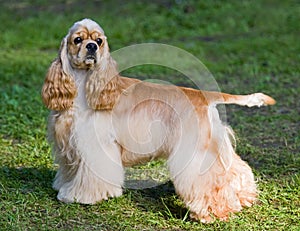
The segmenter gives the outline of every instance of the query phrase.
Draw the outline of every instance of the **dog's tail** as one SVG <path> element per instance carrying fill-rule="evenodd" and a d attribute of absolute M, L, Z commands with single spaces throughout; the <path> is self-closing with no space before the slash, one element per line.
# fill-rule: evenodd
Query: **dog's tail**
<path fill-rule="evenodd" d="M 196 105 L 200 101 L 205 105 L 231 104 L 236 104 L 238 105 L 251 107 L 256 106 L 260 107 L 261 106 L 274 105 L 276 102 L 273 98 L 265 94 L 261 93 L 255 93 L 247 95 L 236 95 L 219 92 L 211 91 L 203 91 L 189 88 L 181 87 L 180 88 L 191 101 Z"/>
<path fill-rule="evenodd" d="M 218 92 L 201 91 L 202 94 L 209 105 L 226 104 L 236 104 L 238 105 L 251 107 L 256 106 L 260 107 L 261 106 L 274 105 L 276 102 L 273 98 L 269 96 L 262 93 L 255 93 L 247 95 L 234 95 Z"/>

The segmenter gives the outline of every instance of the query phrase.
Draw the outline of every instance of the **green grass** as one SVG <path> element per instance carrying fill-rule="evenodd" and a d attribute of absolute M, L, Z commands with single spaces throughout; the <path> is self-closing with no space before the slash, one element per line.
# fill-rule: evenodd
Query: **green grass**
<path fill-rule="evenodd" d="M 63 1 L 57 0 L 51 1 L 39 0 L 18 1 L 1 1 L 0 16 L 0 169 L 0 230 L 7 230 L 264 230 L 299 230 L 300 204 L 300 138 L 299 133 L 300 105 L 299 101 L 300 85 L 300 47 L 299 38 L 300 4 L 296 1 L 170 1 L 145 1 L 126 3 L 119 1 Z M 207 66 L 214 76 L 223 92 L 237 93 L 264 92 L 274 97 L 278 101 L 274 107 L 249 109 L 235 106 L 227 106 L 227 118 L 238 138 L 237 152 L 253 167 L 260 191 L 259 202 L 253 207 L 246 209 L 232 217 L 228 223 L 218 221 L 212 224 L 204 225 L 189 219 L 187 210 L 177 196 L 171 183 L 167 182 L 155 188 L 140 190 L 126 189 L 122 197 L 113 199 L 91 206 L 59 203 L 56 199 L 56 192 L 50 187 L 55 173 L 50 148 L 46 140 L 46 120 L 48 112 L 41 102 L 40 91 L 47 68 L 57 53 L 61 39 L 74 22 L 85 17 L 90 17 L 100 23 L 106 32 L 112 51 L 132 44 L 148 42 L 165 43 L 179 47 L 193 54 Z M 191 85 L 179 73 L 160 67 L 146 65 L 127 70 L 124 74 L 145 78 L 159 79 L 182 85 Z"/>

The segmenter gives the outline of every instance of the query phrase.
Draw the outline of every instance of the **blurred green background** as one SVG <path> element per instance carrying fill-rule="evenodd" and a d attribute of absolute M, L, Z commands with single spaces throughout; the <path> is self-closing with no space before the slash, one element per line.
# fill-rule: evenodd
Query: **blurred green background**
<path fill-rule="evenodd" d="M 47 1 L 41 0 L 13 1 L 0 1 L 0 175 L 0 227 L 4 230 L 214 230 L 299 230 L 300 203 L 299 198 L 300 187 L 299 172 L 300 162 L 299 131 L 300 105 L 299 100 L 300 86 L 299 69 L 300 53 L 300 1 L 170 1 L 93 1 L 61 0 Z M 258 204 L 234 216 L 226 223 L 218 221 L 207 226 L 188 219 L 188 213 L 175 193 L 170 182 L 153 189 L 137 190 L 125 190 L 124 196 L 91 206 L 61 204 L 56 199 L 56 192 L 50 187 L 55 173 L 50 148 L 46 140 L 46 120 L 48 111 L 41 103 L 40 92 L 44 76 L 51 61 L 56 57 L 61 40 L 74 22 L 87 17 L 97 21 L 105 31 L 112 51 L 130 45 L 149 42 L 169 44 L 181 48 L 194 55 L 206 65 L 224 92 L 240 94 L 256 92 L 264 92 L 275 98 L 278 102 L 275 106 L 263 108 L 244 108 L 236 106 L 227 106 L 227 118 L 238 138 L 237 152 L 247 161 L 254 170 L 261 193 Z M 156 66 L 145 65 L 127 70 L 122 74 L 143 79 L 159 79 L 180 85 L 191 86 L 190 82 L 176 71 Z"/>

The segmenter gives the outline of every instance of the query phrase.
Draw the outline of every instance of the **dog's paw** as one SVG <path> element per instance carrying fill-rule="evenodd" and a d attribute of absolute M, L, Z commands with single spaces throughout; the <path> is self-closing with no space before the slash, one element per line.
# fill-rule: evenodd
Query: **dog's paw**
<path fill-rule="evenodd" d="M 262 93 L 256 93 L 249 95 L 248 103 L 246 104 L 248 107 L 259 106 L 257 107 L 269 105 L 274 105 L 276 102 L 273 98 L 269 96 Z"/>
<path fill-rule="evenodd" d="M 62 202 L 67 203 L 72 203 L 76 201 L 75 198 L 76 197 L 69 197 L 63 193 L 61 192 L 59 192 L 57 196 L 57 199 Z"/>
<path fill-rule="evenodd" d="M 206 216 L 198 214 L 194 212 L 191 212 L 190 215 L 190 217 L 192 220 L 199 221 L 202 223 L 207 223 L 205 224 L 212 223 L 215 221 L 215 217 L 213 215 L 209 214 L 205 215 Z"/>
<path fill-rule="evenodd" d="M 101 191 L 102 190 L 91 191 L 85 190 L 81 190 L 75 191 L 71 189 L 62 187 L 59 191 L 57 197 L 58 200 L 65 203 L 74 203 L 87 204 L 92 205 L 90 204 L 95 204 L 104 200 L 108 200 L 110 198 L 114 197 L 118 197 L 122 195 L 122 188 L 120 187 L 111 187 Z"/>

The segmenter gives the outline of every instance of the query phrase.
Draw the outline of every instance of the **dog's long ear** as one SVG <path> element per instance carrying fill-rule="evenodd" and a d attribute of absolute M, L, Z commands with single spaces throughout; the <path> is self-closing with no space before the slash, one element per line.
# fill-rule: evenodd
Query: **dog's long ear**
<path fill-rule="evenodd" d="M 116 63 L 110 55 L 108 45 L 105 39 L 105 43 L 103 47 L 103 55 L 100 61 L 100 66 L 95 69 L 91 72 L 88 80 L 86 84 L 86 97 L 89 107 L 95 110 L 111 110 L 115 104 L 121 94 L 121 90 L 118 76 L 119 76 Z"/>
<path fill-rule="evenodd" d="M 73 106 L 73 101 L 76 95 L 77 95 L 77 91 L 74 79 L 71 75 L 67 56 L 67 38 L 65 37 L 62 42 L 60 47 L 59 56 L 54 60 L 49 68 L 47 73 L 45 79 L 42 89 L 42 99 L 44 103 L 49 109 L 54 110 L 64 110 L 68 109 Z"/>

